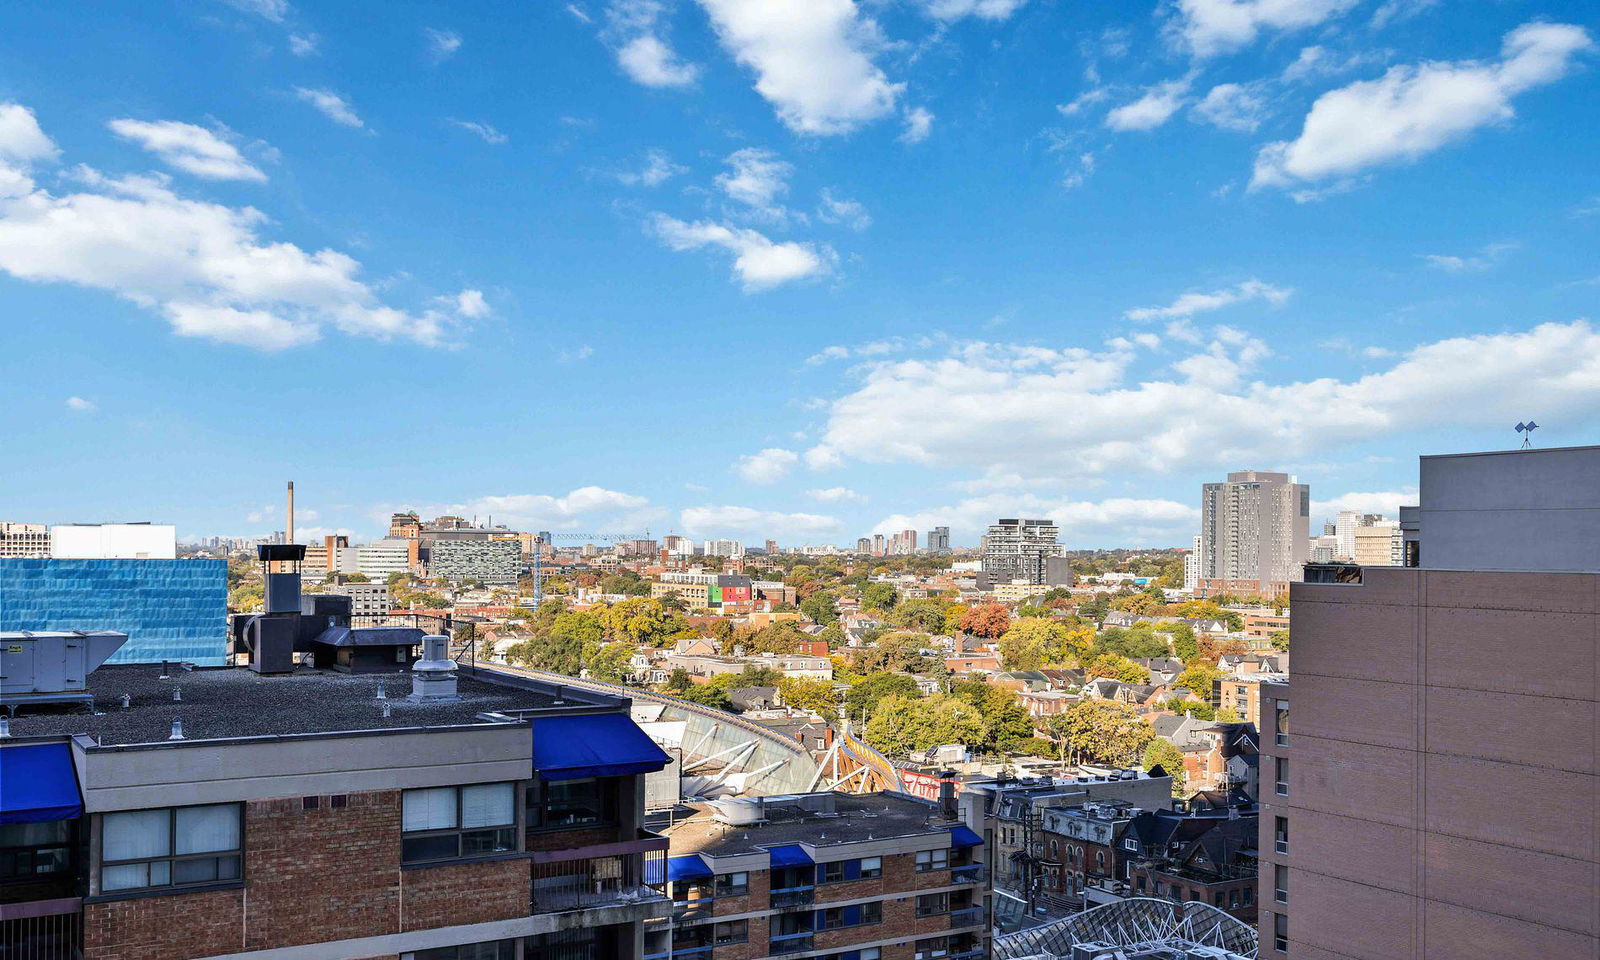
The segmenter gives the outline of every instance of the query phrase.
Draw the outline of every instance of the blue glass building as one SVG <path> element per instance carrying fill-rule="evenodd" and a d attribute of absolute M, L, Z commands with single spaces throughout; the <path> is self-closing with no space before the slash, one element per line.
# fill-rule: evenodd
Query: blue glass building
<path fill-rule="evenodd" d="M 0 631 L 113 630 L 129 634 L 129 641 L 107 662 L 116 663 L 187 661 L 200 665 L 225 665 L 228 641 L 226 560 L 216 559 L 62 559 L 0 558 Z"/>

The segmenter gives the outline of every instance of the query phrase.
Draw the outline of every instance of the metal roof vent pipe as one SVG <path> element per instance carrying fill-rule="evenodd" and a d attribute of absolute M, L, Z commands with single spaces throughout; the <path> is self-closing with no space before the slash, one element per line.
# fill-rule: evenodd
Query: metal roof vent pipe
<path fill-rule="evenodd" d="M 424 636 L 422 641 L 423 651 L 422 657 L 412 665 L 412 693 L 408 699 L 414 702 L 452 702 L 460 700 L 457 690 L 457 665 L 448 655 L 448 638 L 440 635 Z"/>

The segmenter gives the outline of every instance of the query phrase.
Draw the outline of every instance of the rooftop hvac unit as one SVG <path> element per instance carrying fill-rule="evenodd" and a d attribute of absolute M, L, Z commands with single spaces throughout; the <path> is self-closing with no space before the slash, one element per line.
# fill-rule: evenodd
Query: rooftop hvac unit
<path fill-rule="evenodd" d="M 40 632 L 22 631 L 0 633 L 0 705 L 11 707 L 28 703 L 92 703 L 93 697 L 87 690 L 87 677 L 128 641 L 128 634 L 111 631 Z"/>

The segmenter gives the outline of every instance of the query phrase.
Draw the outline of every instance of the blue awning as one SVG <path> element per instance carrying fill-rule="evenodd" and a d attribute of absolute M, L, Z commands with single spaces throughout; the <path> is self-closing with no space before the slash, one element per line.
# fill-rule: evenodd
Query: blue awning
<path fill-rule="evenodd" d="M 667 879 L 675 882 L 695 880 L 709 880 L 714 876 L 713 871 L 709 868 L 701 857 L 697 855 L 688 855 L 668 858 L 666 871 Z"/>
<path fill-rule="evenodd" d="M 951 828 L 952 840 L 952 849 L 962 849 L 983 846 L 984 842 L 980 836 L 968 827 L 964 825 L 958 825 Z"/>
<path fill-rule="evenodd" d="M 0 824 L 31 823 L 72 819 L 82 815 L 83 807 L 69 746 L 63 743 L 0 747 L 0 818 Z"/>
<path fill-rule="evenodd" d="M 643 774 L 662 770 L 670 761 L 670 757 L 623 712 L 539 718 L 533 720 L 533 767 L 545 780 L 555 781 Z"/>
<path fill-rule="evenodd" d="M 768 848 L 771 857 L 770 864 L 773 869 L 810 866 L 814 865 L 812 858 L 797 844 L 775 846 Z"/>

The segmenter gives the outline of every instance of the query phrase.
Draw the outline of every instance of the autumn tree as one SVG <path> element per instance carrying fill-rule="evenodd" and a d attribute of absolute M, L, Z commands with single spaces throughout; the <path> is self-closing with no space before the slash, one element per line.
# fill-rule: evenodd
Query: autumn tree
<path fill-rule="evenodd" d="M 844 704 L 849 717 L 858 719 L 864 716 L 870 717 L 884 698 L 898 696 L 905 699 L 916 699 L 920 694 L 920 688 L 915 678 L 904 673 L 892 672 L 877 672 L 868 675 L 850 688 L 845 697 Z"/>
<path fill-rule="evenodd" d="M 924 751 L 937 746 L 953 743 L 967 745 L 981 744 L 988 736 L 986 719 L 969 703 L 956 697 L 939 696 L 920 701 L 891 695 L 880 702 L 865 730 L 865 739 L 878 749 L 901 755 Z"/>
<path fill-rule="evenodd" d="M 891 584 L 875 582 L 866 584 L 861 591 L 861 604 L 864 609 L 883 611 L 889 611 L 894 607 L 898 598 L 897 592 Z"/>
<path fill-rule="evenodd" d="M 591 644 L 585 652 L 584 667 L 590 679 L 608 683 L 619 684 L 625 682 L 630 661 L 636 649 L 633 645 L 624 641 Z"/>
<path fill-rule="evenodd" d="M 1108 677 L 1126 683 L 1144 684 L 1149 682 L 1150 676 L 1148 669 L 1118 654 L 1108 652 L 1098 655 L 1084 667 L 1086 679 Z"/>
<path fill-rule="evenodd" d="M 974 706 L 988 723 L 987 737 L 980 746 L 987 752 L 1010 752 L 1025 749 L 1025 742 L 1035 737 L 1034 723 L 1016 693 L 1008 689 L 979 680 L 962 680 L 951 683 L 950 694 Z"/>
<path fill-rule="evenodd" d="M 1050 730 L 1074 760 L 1114 766 L 1125 766 L 1134 762 L 1155 734 L 1151 726 L 1136 714 L 1132 707 L 1120 702 L 1085 698 L 1049 720 Z"/>
<path fill-rule="evenodd" d="M 1011 624 L 1010 614 L 1006 607 L 998 603 L 984 603 L 969 608 L 962 617 L 960 624 L 961 629 L 969 633 L 992 640 L 997 639 L 1007 631 Z"/>
<path fill-rule="evenodd" d="M 795 678 L 786 677 L 779 681 L 778 688 L 784 704 L 790 708 L 813 711 L 828 719 L 835 719 L 840 699 L 833 683 L 821 679 Z"/>
<path fill-rule="evenodd" d="M 1157 613 L 1161 605 L 1159 601 L 1149 594 L 1143 593 L 1138 593 L 1110 601 L 1110 609 L 1127 612 L 1142 616 L 1149 616 Z"/>
<path fill-rule="evenodd" d="M 836 623 L 839 619 L 837 609 L 835 595 L 830 591 L 819 591 L 804 599 L 799 604 L 800 610 L 804 615 L 816 624 L 825 626 Z"/>
<path fill-rule="evenodd" d="M 1223 676 L 1222 672 L 1214 667 L 1204 663 L 1197 663 L 1187 667 L 1174 679 L 1173 686 L 1178 689 L 1189 690 L 1196 698 L 1208 702 L 1212 696 L 1215 681 Z"/>
<path fill-rule="evenodd" d="M 945 624 L 945 605 L 937 601 L 928 599 L 915 599 L 898 604 L 890 614 L 890 622 L 904 628 L 930 634 L 943 632 Z"/>
<path fill-rule="evenodd" d="M 1079 654 L 1087 647 L 1089 632 L 1083 629 L 1074 630 L 1059 621 L 1034 617 L 1025 617 L 1014 621 L 1000 638 L 998 645 L 1002 662 L 1006 670 L 1036 670 L 1047 665 L 1075 663 Z"/>
<path fill-rule="evenodd" d="M 1181 751 L 1169 741 L 1156 736 L 1148 743 L 1143 752 L 1141 766 L 1147 773 L 1159 765 L 1172 779 L 1171 792 L 1173 797 L 1180 798 L 1186 796 L 1186 772 Z"/>
<path fill-rule="evenodd" d="M 633 597 L 602 609 L 600 617 L 607 637 L 636 644 L 656 645 L 666 635 L 670 617 L 658 600 L 642 597 Z"/>

